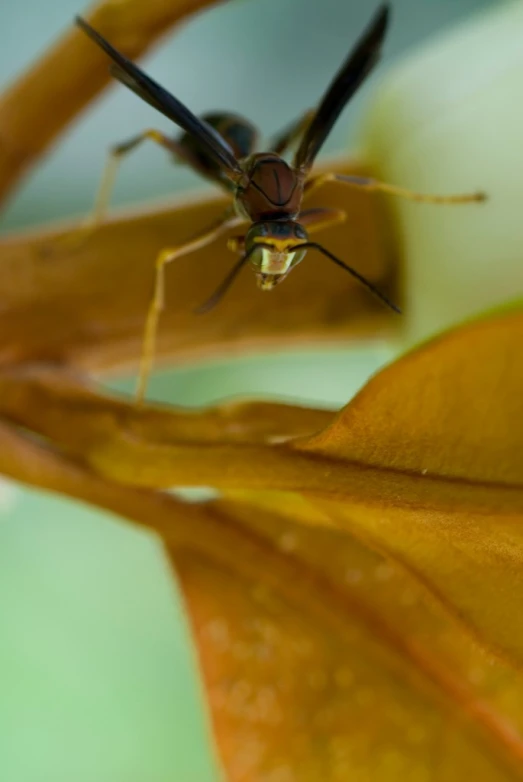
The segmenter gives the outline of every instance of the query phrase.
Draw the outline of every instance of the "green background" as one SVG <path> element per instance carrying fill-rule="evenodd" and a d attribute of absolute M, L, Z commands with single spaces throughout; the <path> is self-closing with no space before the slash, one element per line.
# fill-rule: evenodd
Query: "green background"
<path fill-rule="evenodd" d="M 205 727 L 180 601 L 157 539 L 115 518 L 81 505 L 2 482 L 0 491 L 0 782 L 206 782 L 217 778 L 205 742 Z M 146 62 L 148 71 L 197 111 L 225 107 L 248 115 L 268 136 L 315 102 L 376 5 L 362 0 L 235 0 L 198 17 L 165 42 Z M 297 399 L 335 406 L 347 401 L 374 371 L 392 356 L 392 346 L 379 345 L 359 349 L 308 351 L 286 355 L 253 357 L 158 374 L 151 384 L 150 397 L 194 406 L 240 395 Z M 89 209 L 108 146 L 152 124 L 169 131 L 169 123 L 120 87 L 114 87 L 91 108 L 27 182 L 2 217 L 5 231 Z M 25 68 L 82 9 L 72 0 L 19 0 L 0 9 L 0 72 L 4 84 Z M 490 2 L 486 0 L 397 0 L 384 68 L 404 51 Z M 144 148 L 123 166 L 113 203 L 130 203 L 202 186 L 190 172 L 171 166 L 157 149 Z M 375 77 L 340 120 L 326 149 L 331 152 L 356 143 L 358 123 L 379 77 Z M 124 379 L 113 386 L 130 391 L 133 382 Z"/>

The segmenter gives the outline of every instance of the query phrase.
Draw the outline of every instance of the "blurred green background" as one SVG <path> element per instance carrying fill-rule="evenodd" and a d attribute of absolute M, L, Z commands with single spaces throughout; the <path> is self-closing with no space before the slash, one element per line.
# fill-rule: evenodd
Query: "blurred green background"
<path fill-rule="evenodd" d="M 111 517 L 77 504 L 2 482 L 0 488 L 0 782 L 205 782 L 217 778 L 205 741 L 205 725 L 181 608 L 166 561 L 155 538 Z M 192 20 L 146 59 L 147 70 L 197 111 L 224 108 L 246 114 L 269 136 L 316 101 L 377 4 L 351 0 L 233 0 Z M 152 379 L 150 397 L 196 406 L 232 396 L 250 395 L 297 399 L 335 406 L 347 401 L 375 370 L 393 355 L 392 345 L 254 357 L 164 373 Z M 27 182 L 2 216 L 4 231 L 82 212 L 90 208 L 108 146 L 152 124 L 169 132 L 169 123 L 121 87 L 113 87 L 89 110 Z M 30 64 L 82 9 L 76 0 L 19 0 L 1 5 L 0 74 L 4 85 Z M 383 69 L 403 52 L 496 0 L 396 0 Z M 124 163 L 114 195 L 114 204 L 137 202 L 203 186 L 188 170 L 173 167 L 157 148 L 145 147 Z M 380 76 L 374 77 L 341 118 L 327 145 L 326 153 L 357 144 L 358 122 Z M 130 391 L 132 381 L 123 379 L 113 386 Z"/>

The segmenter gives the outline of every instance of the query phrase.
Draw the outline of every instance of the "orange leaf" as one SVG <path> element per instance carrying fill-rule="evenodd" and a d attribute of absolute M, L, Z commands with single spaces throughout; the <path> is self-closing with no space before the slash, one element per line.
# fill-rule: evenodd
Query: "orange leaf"
<path fill-rule="evenodd" d="M 521 346 L 523 342 L 523 308 L 515 308 L 467 324 L 459 329 L 441 335 L 408 354 L 375 377 L 339 415 L 330 428 L 302 447 L 306 450 L 332 458 L 358 462 L 417 475 L 455 479 L 504 486 L 523 486 L 523 365 L 521 361 Z"/>
<path fill-rule="evenodd" d="M 173 207 L 111 220 L 74 252 L 67 252 L 55 240 L 62 234 L 57 230 L 10 237 L 0 241 L 0 284 L 3 306 L 0 316 L 0 364 L 51 359 L 88 371 L 120 368 L 135 364 L 141 352 L 145 316 L 152 292 L 155 258 L 160 250 L 179 243 L 216 219 L 226 203 L 223 198 L 201 198 L 191 201 L 185 197 Z M 279 349 L 294 344 L 385 336 L 401 326 L 401 318 L 388 310 L 356 282 L 326 260 L 311 253 L 286 283 L 268 295 L 258 290 L 247 269 L 218 308 L 205 316 L 193 314 L 196 306 L 200 305 L 227 273 L 234 261 L 223 238 L 200 252 L 180 258 L 166 270 L 166 309 L 161 316 L 158 357 L 184 359 L 263 348 Z M 333 252 L 346 259 L 386 292 L 394 283 L 394 259 L 385 239 L 386 231 L 377 201 L 367 194 L 329 184 L 309 204 L 346 209 L 351 223 L 325 232 L 321 239 Z M 333 167 L 340 172 L 361 172 L 361 168 L 345 159 L 318 166 L 318 172 Z"/>
<path fill-rule="evenodd" d="M 111 484 L 4 424 L 0 425 L 0 470 L 32 484 L 70 494 L 126 516 L 159 532 L 168 546 L 181 581 L 198 647 L 217 745 L 229 780 L 236 782 L 266 780 L 359 780 L 363 782 L 392 782 L 438 775 L 447 782 L 459 781 L 467 774 L 490 781 L 522 779 L 523 744 L 522 685 L 521 674 L 484 655 L 427 595 L 421 584 L 351 538 L 334 530 L 304 529 L 282 516 L 239 503 L 186 505 L 168 496 Z"/>
<path fill-rule="evenodd" d="M 0 472 L 32 485 L 68 494 L 143 524 L 162 536 L 181 582 L 199 654 L 217 749 L 231 782 L 439 779 L 460 781 L 468 776 L 494 781 L 523 779 L 523 634 L 517 621 L 523 590 L 523 370 L 519 360 L 523 338 L 523 312 L 515 311 L 474 323 L 421 347 L 380 374 L 335 419 L 327 412 L 277 404 L 237 403 L 197 412 L 136 406 L 95 392 L 71 375 L 69 368 L 101 370 L 136 362 L 156 253 L 215 218 L 224 201 L 204 199 L 139 216 L 112 220 L 75 253 L 59 254 L 60 230 L 7 239 L 0 242 L 2 297 L 0 360 Z M 162 322 L 160 355 L 179 358 L 256 347 L 381 334 L 400 324 L 354 284 L 341 285 L 339 270 L 309 259 L 267 303 L 246 275 L 216 315 L 196 319 L 191 312 L 231 265 L 223 243 L 176 263 L 168 272 L 169 309 Z M 21 175 L 108 78 L 105 58 L 73 31 L 0 101 L 0 195 L 6 196 Z M 346 208 L 352 225 L 331 232 L 325 242 L 386 290 L 393 283 L 396 269 L 376 200 L 331 186 L 319 195 L 316 204 Z M 121 0 L 96 7 L 90 20 L 130 56 L 136 57 L 166 27 L 206 1 Z M 154 490 L 173 485 L 212 485 L 230 496 L 219 503 L 191 505 Z M 335 166 L 342 173 L 362 171 L 346 159 Z M 43 359 L 68 369 L 26 365 Z M 485 648 L 501 653 L 487 658 Z"/>
<path fill-rule="evenodd" d="M 159 427 L 130 406 L 125 415 L 98 417 L 53 400 L 35 406 L 36 397 L 23 397 L 12 377 L 0 382 L 0 411 L 47 437 L 110 480 L 156 488 L 193 485 L 212 486 L 225 491 L 274 490 L 302 493 L 316 511 L 304 509 L 299 521 L 316 526 L 319 516 L 341 529 L 354 533 L 407 568 L 489 647 L 495 648 L 520 666 L 523 656 L 523 635 L 513 623 L 523 593 L 521 520 L 523 516 L 522 445 L 523 377 L 519 358 L 523 332 L 523 312 L 516 310 L 467 325 L 419 348 L 376 376 L 327 429 L 312 438 L 272 445 L 263 437 L 242 436 L 235 442 L 223 421 L 211 436 L 195 439 L 179 437 L 175 428 Z M 272 438 L 291 434 L 277 417 L 269 429 Z M 294 421 L 312 433 L 306 414 Z"/>
<path fill-rule="evenodd" d="M 437 778 L 457 782 L 470 775 L 481 780 L 523 779 L 523 715 L 520 708 L 523 681 L 520 674 L 485 656 L 426 596 L 422 585 L 349 537 L 330 530 L 307 529 L 249 505 L 228 505 L 216 507 L 209 519 L 204 541 L 197 547 L 166 536 L 186 598 L 198 647 L 216 738 L 231 782 L 266 780 L 387 781 Z"/>
<path fill-rule="evenodd" d="M 523 661 L 523 635 L 517 622 L 523 593 L 523 368 L 520 356 L 523 339 L 523 310 L 515 309 L 468 325 L 432 341 L 398 361 L 371 381 L 327 430 L 299 447 L 304 451 L 348 464 L 363 463 L 383 472 L 383 482 L 372 484 L 373 502 L 382 506 L 378 514 L 370 502 L 355 504 L 349 495 L 346 503 L 333 503 L 328 510 L 334 522 L 362 537 L 409 568 L 486 641 L 520 666 Z M 415 490 L 399 495 L 394 476 L 408 475 Z"/>
<path fill-rule="evenodd" d="M 3 415 L 51 439 L 62 447 L 79 456 L 124 432 L 126 437 L 152 441 L 200 446 L 214 444 L 267 443 L 314 432 L 323 428 L 332 420 L 334 414 L 330 411 L 276 403 L 233 401 L 202 410 L 190 410 L 164 405 L 137 407 L 128 401 L 97 392 L 69 371 L 43 365 L 16 368 L 0 373 L 0 409 Z"/>

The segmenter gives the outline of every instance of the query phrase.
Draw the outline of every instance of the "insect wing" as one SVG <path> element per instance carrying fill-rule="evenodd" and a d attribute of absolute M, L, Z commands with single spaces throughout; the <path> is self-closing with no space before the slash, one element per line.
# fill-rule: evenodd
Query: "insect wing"
<path fill-rule="evenodd" d="M 306 172 L 309 170 L 333 126 L 347 103 L 377 63 L 381 54 L 381 48 L 387 28 L 389 15 L 389 5 L 384 5 L 379 10 L 357 45 L 342 66 L 325 94 L 315 115 L 307 129 L 294 158 L 294 167 Z"/>
<path fill-rule="evenodd" d="M 229 146 L 213 128 L 198 118 L 176 98 L 158 84 L 127 58 L 119 52 L 84 20 L 80 17 L 76 17 L 76 24 L 116 63 L 110 68 L 112 75 L 146 102 L 177 124 L 184 130 L 197 138 L 205 147 L 230 178 L 235 179 L 241 173 L 241 169 Z"/>

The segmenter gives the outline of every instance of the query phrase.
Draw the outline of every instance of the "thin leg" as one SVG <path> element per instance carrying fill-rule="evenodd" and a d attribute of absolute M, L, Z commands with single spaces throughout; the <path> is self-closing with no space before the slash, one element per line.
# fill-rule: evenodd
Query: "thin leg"
<path fill-rule="evenodd" d="M 227 242 L 227 248 L 231 251 L 235 253 L 243 253 L 245 250 L 245 235 L 237 235 L 229 238 Z"/>
<path fill-rule="evenodd" d="M 418 193 L 410 190 L 392 185 L 370 178 L 327 173 L 311 178 L 305 183 L 304 194 L 308 196 L 319 187 L 326 183 L 335 181 L 372 192 L 381 192 L 418 202 L 438 204 L 454 204 L 480 202 L 486 200 L 486 193 L 478 192 L 468 194 L 448 195 L 435 195 Z"/>
<path fill-rule="evenodd" d="M 60 243 L 69 249 L 73 249 L 82 244 L 103 222 L 108 209 L 110 199 L 121 160 L 126 154 L 134 149 L 146 139 L 153 141 L 176 155 L 181 154 L 177 142 L 165 136 L 161 132 L 154 130 L 146 130 L 131 139 L 112 148 L 109 153 L 108 159 L 104 168 L 100 185 L 95 199 L 95 203 L 91 214 L 86 218 L 81 226 L 63 238 Z"/>
<path fill-rule="evenodd" d="M 164 305 L 164 269 L 165 265 L 187 254 L 198 250 L 209 244 L 216 238 L 230 228 L 243 222 L 243 218 L 236 217 L 232 206 L 226 210 L 220 219 L 185 243 L 177 247 L 162 250 L 157 257 L 155 265 L 155 276 L 153 294 L 146 319 L 136 398 L 139 405 L 143 402 L 155 352 L 156 339 L 159 317 Z"/>
<path fill-rule="evenodd" d="M 301 138 L 316 112 L 313 110 L 309 110 L 281 132 L 280 134 L 273 139 L 269 147 L 269 150 L 276 153 L 281 156 L 284 152 Z"/>
<path fill-rule="evenodd" d="M 313 233 L 335 225 L 344 222 L 347 216 L 343 210 L 327 208 L 314 208 L 303 211 L 299 214 L 298 221 L 301 225 L 307 229 L 308 233 Z"/>
<path fill-rule="evenodd" d="M 145 140 L 150 140 L 173 153 L 178 153 L 178 144 L 157 130 L 149 129 L 126 141 L 113 147 L 109 153 L 109 157 L 104 170 L 92 214 L 87 218 L 84 229 L 90 232 L 99 226 L 103 221 L 108 208 L 117 173 L 123 157 L 136 148 Z"/>

